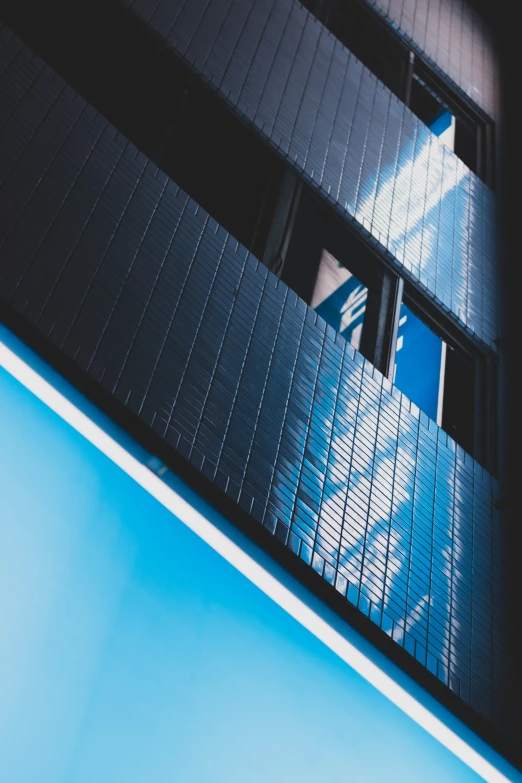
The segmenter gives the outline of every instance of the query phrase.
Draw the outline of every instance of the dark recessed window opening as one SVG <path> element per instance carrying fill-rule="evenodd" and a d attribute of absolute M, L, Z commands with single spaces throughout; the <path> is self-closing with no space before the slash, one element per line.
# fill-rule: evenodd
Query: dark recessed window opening
<path fill-rule="evenodd" d="M 377 357 L 383 345 L 389 343 L 386 320 L 379 317 L 385 309 L 386 293 L 392 284 L 388 279 L 386 270 L 378 262 L 372 249 L 348 227 L 324 204 L 308 190 L 303 190 L 294 224 L 282 274 L 282 279 L 330 325 L 342 334 L 352 345 L 381 369 L 385 360 Z"/>
<path fill-rule="evenodd" d="M 395 94 L 400 96 L 404 87 L 408 58 L 408 50 L 397 37 L 390 35 L 378 17 L 358 2 L 331 3 L 331 10 L 326 24 L 333 34 L 381 81 Z"/>
<path fill-rule="evenodd" d="M 455 147 L 455 133 L 457 120 L 455 115 L 447 105 L 420 79 L 414 76 L 411 87 L 410 108 L 430 129 L 436 135 L 453 151 Z"/>
<path fill-rule="evenodd" d="M 485 122 L 465 106 L 432 74 L 423 66 L 417 63 L 413 72 L 409 100 L 409 107 L 470 169 L 492 185 L 492 152 L 491 145 L 492 133 Z"/>
<path fill-rule="evenodd" d="M 281 276 L 321 317 L 385 375 L 413 402 L 480 463 L 494 471 L 494 429 L 492 422 L 494 411 L 491 404 L 494 372 L 492 357 L 473 343 L 409 282 L 403 281 L 356 231 L 345 224 L 307 188 L 303 187 Z"/>
<path fill-rule="evenodd" d="M 59 28 L 43 8 L 31 19 L 11 6 L 10 20 L 15 29 L 22 28 L 24 40 L 145 154 L 232 234 L 257 256 L 261 258 L 283 171 L 281 162 L 216 96 L 184 67 L 168 48 L 160 44 L 156 35 L 131 14 L 123 13 L 117 2 L 93 0 L 97 13 L 89 7 L 64 10 L 64 24 Z M 118 45 L 115 57 L 115 40 Z"/>
<path fill-rule="evenodd" d="M 473 357 L 452 346 L 447 344 L 445 362 L 445 379 L 441 426 L 458 443 L 469 453 L 474 453 L 474 427 L 476 411 L 479 404 L 477 397 L 478 389 L 475 388 L 475 363 Z M 476 457 L 482 460 L 480 452 Z"/>
<path fill-rule="evenodd" d="M 283 165 L 275 155 L 216 97 L 204 87 L 193 85 L 173 120 L 160 163 L 163 170 L 236 238 L 258 257 L 262 256 L 283 174 Z"/>
<path fill-rule="evenodd" d="M 405 44 L 397 36 L 391 35 L 386 26 L 372 10 L 357 0 L 302 0 L 302 4 L 316 16 L 339 41 L 345 46 L 381 81 L 396 95 L 403 98 L 404 87 L 407 76 L 409 51 Z"/>
<path fill-rule="evenodd" d="M 480 457 L 476 451 L 474 438 L 475 412 L 478 403 L 475 385 L 475 361 L 473 356 L 435 331 L 414 309 L 403 301 L 401 305 L 397 338 L 393 381 L 399 389 L 467 451 Z"/>

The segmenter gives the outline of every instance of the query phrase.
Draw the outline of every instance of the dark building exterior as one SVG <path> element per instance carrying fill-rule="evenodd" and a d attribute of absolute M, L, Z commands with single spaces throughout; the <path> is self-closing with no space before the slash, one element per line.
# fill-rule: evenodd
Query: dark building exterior
<path fill-rule="evenodd" d="M 284 0 L 136 1 L 100 3 L 6 3 L 1 38 L 1 198 L 0 295 L 6 324 L 142 443 L 465 721 L 512 760 L 517 760 L 519 721 L 516 658 L 511 637 L 507 523 L 503 505 L 502 375 L 505 356 L 499 330 L 500 281 L 495 192 L 498 185 L 499 72 L 493 41 L 483 18 L 462 0 L 353 3 Z"/>

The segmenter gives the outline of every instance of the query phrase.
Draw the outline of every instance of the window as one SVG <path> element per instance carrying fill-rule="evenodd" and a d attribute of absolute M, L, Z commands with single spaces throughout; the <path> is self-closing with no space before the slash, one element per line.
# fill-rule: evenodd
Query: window
<path fill-rule="evenodd" d="M 482 464 L 494 471 L 494 434 L 492 424 L 492 394 L 494 371 L 494 356 L 474 343 L 409 281 L 402 279 L 370 245 L 306 188 L 302 188 L 281 275 L 284 281 L 292 288 L 331 326 L 339 332 L 427 415 Z"/>
<path fill-rule="evenodd" d="M 475 410 L 480 404 L 475 386 L 475 361 L 472 353 L 467 351 L 447 334 L 438 333 L 426 320 L 426 315 L 403 299 L 400 309 L 393 374 L 393 383 L 423 411 L 448 433 L 467 451 L 483 460 L 482 450 L 474 438 Z"/>
<path fill-rule="evenodd" d="M 442 408 L 445 367 L 446 343 L 425 324 L 403 301 L 400 308 L 399 326 L 397 335 L 393 382 L 400 389 L 423 411 L 440 425 L 442 421 Z"/>
<path fill-rule="evenodd" d="M 398 97 L 475 173 L 490 186 L 494 188 L 493 124 L 485 116 L 448 84 L 416 54 L 410 50 L 399 34 L 387 24 L 363 0 L 302 0 L 303 4 L 382 82 Z"/>
<path fill-rule="evenodd" d="M 349 269 L 323 248 L 311 300 L 310 305 L 323 319 L 345 337 L 348 342 L 359 351 L 361 343 L 361 337 L 368 295 L 368 288 L 362 284 Z"/>
<path fill-rule="evenodd" d="M 408 104 L 412 111 L 475 173 L 491 186 L 493 185 L 492 154 L 493 129 L 490 123 L 482 118 L 454 93 L 428 68 L 416 57 L 412 57 L 412 73 Z"/>
<path fill-rule="evenodd" d="M 158 155 L 160 167 L 204 209 L 255 255 L 260 258 L 263 254 L 268 230 L 274 212 L 283 174 L 283 166 L 275 155 L 216 97 L 204 86 L 193 83 L 186 91 L 183 101 L 176 107 L 161 150 Z"/>
<path fill-rule="evenodd" d="M 324 203 L 304 187 L 301 193 L 281 276 L 286 283 L 321 315 L 332 327 L 341 332 L 351 344 L 382 371 L 387 368 L 392 350 L 393 304 L 398 285 L 398 277 L 380 262 L 376 253 L 336 216 L 328 205 Z"/>
<path fill-rule="evenodd" d="M 456 117 L 452 110 L 429 87 L 425 82 L 414 74 L 412 79 L 410 101 L 410 108 L 430 129 L 436 135 L 454 152 L 455 145 Z"/>

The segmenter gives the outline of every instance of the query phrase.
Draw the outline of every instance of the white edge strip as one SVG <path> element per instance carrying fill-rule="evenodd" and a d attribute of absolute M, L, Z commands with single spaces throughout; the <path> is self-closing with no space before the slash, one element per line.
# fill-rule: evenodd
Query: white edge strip
<path fill-rule="evenodd" d="M 0 340 L 0 364 L 18 381 L 119 467 L 255 585 L 418 724 L 439 741 L 488 783 L 512 783 L 509 779 L 374 663 L 237 545 L 150 470 L 121 446 L 2 342 Z"/>
<path fill-rule="evenodd" d="M 441 349 L 441 356 L 439 380 L 438 400 L 437 409 L 436 422 L 439 427 L 442 425 L 442 419 L 445 379 L 447 343 L 442 340 Z"/>

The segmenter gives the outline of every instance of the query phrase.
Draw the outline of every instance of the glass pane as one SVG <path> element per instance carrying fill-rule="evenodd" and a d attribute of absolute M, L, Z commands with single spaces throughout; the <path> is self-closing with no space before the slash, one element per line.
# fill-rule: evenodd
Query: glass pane
<path fill-rule="evenodd" d="M 431 125 L 430 128 L 439 138 L 442 141 L 452 150 L 454 150 L 455 142 L 456 117 L 447 110 L 444 110 Z"/>
<path fill-rule="evenodd" d="M 352 273 L 327 251 L 323 250 L 311 302 L 311 306 L 326 322 L 343 335 L 354 348 L 359 349 L 363 324 L 367 301 L 368 290 Z"/>
<path fill-rule="evenodd" d="M 436 96 L 434 92 L 428 88 L 422 81 L 414 77 L 412 84 L 412 89 L 410 103 L 410 107 L 415 114 L 429 127 L 432 132 L 440 138 L 450 149 L 454 150 L 455 138 L 456 118 Z"/>
<path fill-rule="evenodd" d="M 419 318 L 403 303 L 401 307 L 396 352 L 394 383 L 411 400 L 432 419 L 440 423 L 445 347 L 445 343 Z"/>
<path fill-rule="evenodd" d="M 469 453 L 473 453 L 474 447 L 475 388 L 475 371 L 473 359 L 469 356 L 448 346 L 445 365 L 444 406 L 442 421 L 442 427 L 447 432 Z M 473 456 L 480 458 L 480 453 Z"/>

